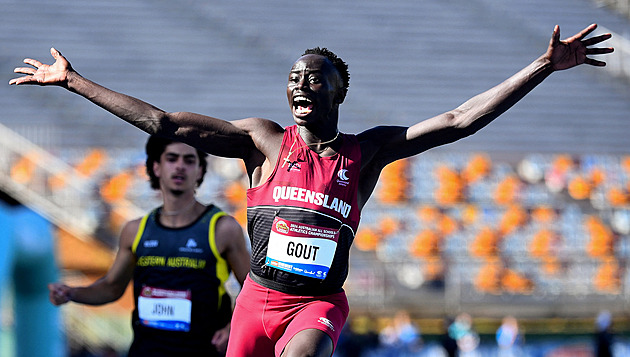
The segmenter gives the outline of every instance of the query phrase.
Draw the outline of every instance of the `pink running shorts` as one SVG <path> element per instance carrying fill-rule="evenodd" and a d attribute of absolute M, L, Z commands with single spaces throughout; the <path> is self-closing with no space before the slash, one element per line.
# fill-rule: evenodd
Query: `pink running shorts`
<path fill-rule="evenodd" d="M 335 347 L 349 313 L 349 307 L 345 292 L 322 296 L 300 296 L 288 294 L 266 288 L 255 282 L 248 276 L 237 298 L 231 324 L 231 330 L 227 352 L 228 357 L 260 356 L 265 357 L 280 356 L 286 345 L 296 333 L 308 329 L 318 329 L 329 335 Z"/>

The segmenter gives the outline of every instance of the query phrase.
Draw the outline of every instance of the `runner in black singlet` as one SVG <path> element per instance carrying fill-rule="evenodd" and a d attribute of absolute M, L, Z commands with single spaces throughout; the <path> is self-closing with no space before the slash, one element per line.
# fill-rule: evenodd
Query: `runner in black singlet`
<path fill-rule="evenodd" d="M 94 305 L 109 303 L 121 297 L 132 278 L 135 306 L 132 317 L 134 337 L 128 356 L 220 356 L 225 352 L 230 326 L 232 304 L 224 285 L 232 270 L 241 285 L 249 269 L 249 257 L 242 229 L 236 221 L 214 205 L 204 205 L 196 201 L 195 188 L 202 183 L 207 166 L 206 154 L 188 145 L 152 135 L 147 142 L 147 169 L 153 189 L 161 189 L 164 204 L 145 216 L 131 221 L 124 226 L 120 239 L 120 246 L 113 264 L 105 276 L 87 287 L 70 287 L 60 283 L 49 284 L 50 300 L 56 305 L 72 302 Z"/>

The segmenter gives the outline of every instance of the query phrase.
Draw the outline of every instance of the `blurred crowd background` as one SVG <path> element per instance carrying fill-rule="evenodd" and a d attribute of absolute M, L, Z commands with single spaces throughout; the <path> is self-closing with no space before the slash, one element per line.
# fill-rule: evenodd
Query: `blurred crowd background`
<path fill-rule="evenodd" d="M 452 350 L 466 356 L 592 356 L 600 340 L 619 356 L 630 355 L 630 65 L 628 1 L 554 0 L 389 1 L 290 3 L 278 0 L 261 2 L 111 0 L 96 2 L 65 1 L 54 5 L 48 2 L 0 0 L 0 77 L 7 83 L 25 56 L 52 61 L 47 49 L 53 46 L 61 51 L 81 74 L 115 90 L 134 95 L 168 111 L 194 111 L 229 120 L 258 115 L 291 126 L 284 90 L 290 65 L 307 47 L 328 47 L 349 63 L 351 77 L 349 96 L 341 108 L 340 129 L 353 134 L 375 125 L 409 125 L 454 107 L 512 74 L 544 52 L 554 25 L 559 24 L 564 38 L 593 22 L 601 24 L 597 33 L 614 32 L 609 44 L 617 49 L 605 69 L 579 68 L 553 75 L 513 109 L 472 137 L 387 166 L 363 214 L 352 252 L 350 275 L 345 287 L 353 309 L 335 356 L 442 356 Z M 144 168 L 145 134 L 74 95 L 52 88 L 0 87 L 0 225 L 0 357 L 37 355 L 32 336 L 45 336 L 51 348 L 44 355 L 123 356 L 131 338 L 129 311 L 133 305 L 130 292 L 116 304 L 95 308 L 70 304 L 58 309 L 47 303 L 45 283 L 59 279 L 72 283 L 84 283 L 99 278 L 111 264 L 121 225 L 160 204 L 159 196 L 150 188 Z M 240 161 L 211 157 L 209 173 L 199 191 L 199 200 L 223 207 L 246 227 L 245 193 L 248 184 Z M 238 294 L 237 284 L 231 280 L 230 293 Z"/>

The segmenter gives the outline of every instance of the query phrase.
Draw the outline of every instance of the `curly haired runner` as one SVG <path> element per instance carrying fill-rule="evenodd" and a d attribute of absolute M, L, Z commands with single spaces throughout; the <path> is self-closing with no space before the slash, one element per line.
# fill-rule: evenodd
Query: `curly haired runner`
<path fill-rule="evenodd" d="M 105 276 L 88 286 L 72 287 L 59 283 L 49 284 L 51 302 L 56 305 L 72 302 L 91 305 L 102 305 L 119 299 L 133 278 L 135 308 L 132 317 L 134 337 L 127 356 L 164 356 L 187 355 L 220 356 L 225 353 L 229 334 L 232 304 L 224 285 L 231 270 L 242 285 L 248 272 L 250 258 L 242 228 L 237 221 L 212 204 L 205 206 L 195 199 L 195 190 L 203 181 L 207 167 L 206 154 L 186 144 L 157 136 L 151 136 L 146 143 L 146 169 L 152 188 L 161 191 L 164 204 L 144 216 L 126 223 L 122 230 L 117 254 L 113 264 Z"/>
<path fill-rule="evenodd" d="M 197 147 L 213 155 L 243 159 L 252 186 L 248 191 L 248 230 L 252 245 L 251 271 L 237 300 L 228 350 L 230 356 L 331 356 L 348 313 L 347 300 L 342 288 L 348 273 L 349 250 L 359 223 L 360 212 L 375 188 L 381 170 L 389 163 L 471 135 L 498 117 L 554 72 L 585 64 L 604 67 L 604 62 L 587 57 L 613 52 L 613 48 L 593 48 L 589 47 L 611 38 L 610 33 L 585 39 L 597 27 L 594 23 L 568 39 L 561 41 L 559 27 L 555 27 L 546 52 L 506 81 L 470 99 L 458 107 L 409 127 L 395 126 L 379 126 L 355 135 L 338 133 L 339 107 L 347 95 L 349 77 L 346 64 L 330 51 L 318 48 L 309 50 L 294 63 L 288 78 L 287 95 L 295 125 L 284 128 L 272 121 L 256 117 L 232 121 L 186 112 L 168 113 L 135 98 L 109 90 L 79 75 L 57 50 L 50 50 L 56 62 L 50 66 L 33 59 L 24 60 L 32 67 L 21 67 L 14 70 L 27 76 L 11 80 L 10 84 L 59 85 L 82 96 L 148 133 L 168 136 Z"/>

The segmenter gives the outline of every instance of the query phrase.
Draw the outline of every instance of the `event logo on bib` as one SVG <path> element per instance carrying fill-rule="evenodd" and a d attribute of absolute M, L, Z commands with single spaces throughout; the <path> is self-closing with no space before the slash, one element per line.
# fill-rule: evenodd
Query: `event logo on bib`
<path fill-rule="evenodd" d="M 295 274 L 321 279 L 326 278 L 335 254 L 339 237 L 339 230 L 290 221 L 276 217 L 273 222 L 267 250 L 266 265 Z"/>
<path fill-rule="evenodd" d="M 289 228 L 287 224 L 283 221 L 280 220 L 276 222 L 276 230 L 281 233 L 286 234 L 289 232 Z"/>

